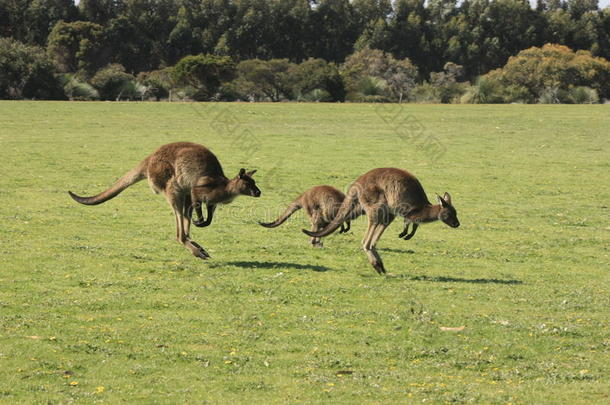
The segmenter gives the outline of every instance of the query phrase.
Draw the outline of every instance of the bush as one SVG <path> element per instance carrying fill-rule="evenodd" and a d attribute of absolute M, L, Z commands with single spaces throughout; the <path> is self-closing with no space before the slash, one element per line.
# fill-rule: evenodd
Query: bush
<path fill-rule="evenodd" d="M 425 82 L 416 86 L 412 93 L 412 98 L 415 102 L 420 103 L 441 103 L 437 93 L 436 88 L 429 83 Z"/>
<path fill-rule="evenodd" d="M 369 76 L 365 76 L 353 87 L 353 91 L 347 94 L 347 100 L 354 102 L 387 102 L 391 99 L 387 96 L 386 89 L 386 82 L 378 77 Z"/>
<path fill-rule="evenodd" d="M 533 47 L 520 52 L 517 56 L 511 57 L 504 67 L 488 73 L 484 76 L 499 81 L 504 89 L 509 89 L 511 85 L 521 93 L 520 97 L 529 102 L 570 102 L 569 92 L 571 88 L 585 86 L 594 89 L 600 97 L 610 97 L 610 62 L 605 59 L 593 57 L 589 51 L 582 51 L 574 52 L 565 46 L 548 44 L 541 48 Z"/>
<path fill-rule="evenodd" d="M 231 80 L 235 74 L 235 67 L 231 59 L 226 56 L 219 56 L 207 54 L 185 56 L 171 70 L 173 79 L 178 85 L 187 86 L 196 89 L 195 93 L 191 96 L 196 100 L 200 101 L 209 100 L 215 98 L 219 89 L 222 84 Z"/>
<path fill-rule="evenodd" d="M 341 75 L 335 64 L 328 63 L 322 59 L 316 59 L 310 58 L 294 68 L 294 74 L 291 76 L 294 82 L 293 89 L 297 99 L 302 99 L 306 101 L 344 101 L 346 96 L 345 84 Z"/>
<path fill-rule="evenodd" d="M 378 99 L 401 101 L 409 97 L 415 85 L 415 79 L 417 75 L 417 68 L 407 59 L 397 60 L 392 55 L 379 50 L 366 47 L 349 56 L 341 68 L 342 73 L 348 93 L 348 97 L 351 101 L 366 100 L 373 98 Z M 378 87 L 383 84 L 383 88 Z M 370 78 L 374 78 L 375 82 Z"/>
<path fill-rule="evenodd" d="M 62 87 L 54 65 L 42 48 L 35 46 L 28 46 L 10 38 L 0 38 L 0 99 L 20 99 L 24 98 L 35 99 L 64 99 Z"/>
<path fill-rule="evenodd" d="M 537 100 L 539 104 L 559 104 L 563 101 L 560 97 L 560 89 L 557 87 L 549 87 L 541 91 L 538 100 Z"/>
<path fill-rule="evenodd" d="M 64 93 L 69 100 L 73 100 L 86 101 L 95 100 L 99 99 L 99 95 L 98 91 L 89 84 L 85 82 L 79 81 L 75 76 L 68 75 L 65 79 L 65 83 L 63 87 Z"/>
<path fill-rule="evenodd" d="M 133 83 L 136 79 L 131 75 L 126 73 L 122 65 L 118 64 L 110 64 L 98 71 L 90 81 L 93 86 L 98 90 L 101 99 L 106 100 L 120 100 L 122 97 L 127 98 L 138 98 L 134 93 L 134 88 Z"/>
<path fill-rule="evenodd" d="M 576 104 L 595 104 L 600 102 L 598 94 L 596 90 L 585 86 L 579 86 L 572 88 L 569 92 L 569 97 L 572 102 Z"/>
<path fill-rule="evenodd" d="M 292 89 L 295 65 L 291 63 L 286 59 L 274 59 L 267 61 L 256 59 L 241 61 L 237 67 L 237 72 L 238 76 L 235 81 L 236 89 L 247 99 L 257 101 L 261 101 L 268 100 L 276 102 L 285 99 L 289 99 L 293 98 L 293 93 Z"/>
<path fill-rule="evenodd" d="M 430 84 L 434 87 L 437 99 L 442 103 L 452 103 L 457 101 L 466 92 L 468 84 L 466 83 L 460 83 L 456 80 L 462 75 L 463 67 L 452 62 L 447 62 L 442 72 L 432 72 L 430 75 Z"/>
<path fill-rule="evenodd" d="M 328 102 L 337 101 L 330 93 L 323 89 L 315 89 L 311 91 L 301 96 L 300 95 L 300 100 L 308 102 Z"/>
<path fill-rule="evenodd" d="M 187 101 L 199 101 L 195 98 L 197 98 L 199 90 L 191 86 L 183 86 L 181 87 L 173 88 L 170 93 L 169 98 L 170 96 L 170 101 L 174 100 Z"/>
<path fill-rule="evenodd" d="M 149 95 L 148 91 L 148 87 L 134 80 L 132 80 L 125 83 L 121 89 L 121 93 L 119 94 L 118 99 L 139 100 L 143 100 Z"/>
<path fill-rule="evenodd" d="M 172 72 L 172 68 L 167 68 L 165 69 L 148 72 L 140 72 L 137 77 L 137 82 L 147 87 L 146 97 L 151 97 L 157 100 L 167 98 L 169 95 L 169 91 L 173 88 Z"/>
<path fill-rule="evenodd" d="M 468 88 L 466 92 L 462 95 L 461 100 L 462 103 L 477 104 L 482 104 L 499 103 L 503 102 L 502 91 L 502 87 L 500 83 L 492 78 L 484 76 L 481 76 L 476 80 L 475 84 Z"/>

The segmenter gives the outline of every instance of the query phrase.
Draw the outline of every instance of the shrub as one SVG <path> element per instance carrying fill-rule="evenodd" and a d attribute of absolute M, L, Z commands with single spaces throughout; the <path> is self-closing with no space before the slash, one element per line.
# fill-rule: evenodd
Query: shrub
<path fill-rule="evenodd" d="M 222 84 L 231 80 L 235 74 L 235 67 L 231 59 L 226 56 L 219 56 L 207 54 L 201 54 L 187 56 L 180 60 L 171 70 L 173 79 L 178 85 L 188 86 L 197 90 L 192 96 L 195 100 L 201 101 L 208 100 L 217 97 L 218 90 Z"/>
<path fill-rule="evenodd" d="M 349 99 L 353 101 L 361 99 L 370 99 L 371 96 L 388 100 L 402 101 L 403 98 L 408 98 L 415 85 L 415 79 L 417 75 L 417 68 L 407 59 L 397 60 L 392 55 L 379 50 L 366 47 L 351 55 L 347 58 L 341 69 Z M 377 88 L 379 84 L 383 84 L 383 89 Z M 370 94 L 361 93 L 363 89 Z M 375 78 L 375 83 L 369 78 Z"/>
<path fill-rule="evenodd" d="M 593 57 L 589 51 L 582 51 L 574 52 L 565 46 L 548 44 L 541 48 L 533 47 L 520 52 L 517 56 L 511 57 L 504 67 L 491 72 L 486 75 L 499 81 L 505 89 L 512 85 L 521 91 L 525 88 L 529 94 L 522 94 L 523 98 L 530 102 L 537 100 L 541 102 L 550 102 L 554 100 L 560 102 L 570 102 L 567 93 L 574 86 L 586 86 L 596 90 L 599 96 L 604 97 L 610 96 L 610 62 L 605 59 Z"/>
<path fill-rule="evenodd" d="M 461 100 L 462 103 L 480 104 L 499 103 L 503 102 L 502 91 L 502 87 L 500 83 L 492 78 L 484 76 L 480 76 L 476 81 L 475 84 L 468 88 L 466 92 L 462 95 Z"/>
<path fill-rule="evenodd" d="M 430 75 L 430 84 L 434 87 L 437 99 L 442 103 L 452 103 L 459 99 L 467 91 L 467 83 L 460 83 L 456 80 L 462 75 L 463 67 L 452 62 L 447 62 L 444 66 L 444 70 L 441 72 L 432 72 Z"/>
<path fill-rule="evenodd" d="M 159 70 L 148 72 L 140 72 L 137 77 L 137 82 L 147 87 L 146 97 L 151 97 L 157 100 L 169 97 L 169 91 L 173 88 L 172 69 L 170 68 Z"/>
<path fill-rule="evenodd" d="M 98 91 L 89 84 L 85 82 L 78 80 L 75 76 L 67 75 L 65 79 L 65 83 L 63 87 L 65 95 L 70 100 L 75 100 L 86 101 L 95 100 L 99 99 L 99 95 Z"/>
<path fill-rule="evenodd" d="M 598 94 L 596 90 L 589 87 L 583 86 L 573 87 L 569 92 L 569 97 L 572 102 L 576 104 L 592 104 L 599 103 L 599 98 Z"/>
<path fill-rule="evenodd" d="M 299 100 L 310 102 L 329 102 L 336 101 L 332 95 L 323 89 L 315 89 L 301 96 Z"/>
<path fill-rule="evenodd" d="M 366 76 L 361 78 L 359 82 L 354 86 L 353 91 L 347 94 L 347 100 L 354 102 L 386 102 L 391 100 L 386 93 L 386 82 L 378 77 Z"/>
<path fill-rule="evenodd" d="M 134 80 L 129 80 L 131 81 L 126 82 L 121 89 L 121 93 L 119 94 L 118 99 L 139 100 L 144 100 L 148 95 L 148 87 L 143 84 L 138 82 Z"/>
<path fill-rule="evenodd" d="M 246 99 L 258 101 L 268 100 L 276 102 L 286 98 L 293 98 L 292 87 L 295 65 L 291 63 L 286 59 L 274 59 L 267 61 L 256 59 L 241 61 L 237 67 L 237 72 L 238 76 L 235 82 L 236 88 Z"/>
<path fill-rule="evenodd" d="M 110 64 L 98 71 L 90 81 L 93 86 L 98 90 L 101 99 L 106 100 L 118 100 L 123 97 L 128 98 L 134 98 L 134 90 L 133 83 L 135 79 L 131 74 L 126 73 L 122 65 L 118 64 Z"/>
<path fill-rule="evenodd" d="M 557 87 L 548 87 L 541 91 L 538 99 L 538 103 L 543 104 L 557 104 L 561 103 L 559 88 Z"/>
<path fill-rule="evenodd" d="M 24 98 L 41 99 L 64 99 L 63 90 L 54 65 L 42 48 L 35 46 L 28 46 L 10 38 L 0 38 L 0 99 L 20 99 Z"/>
<path fill-rule="evenodd" d="M 412 93 L 412 98 L 415 102 L 420 103 L 440 103 L 440 99 L 438 97 L 437 92 L 434 86 L 427 82 L 417 85 L 414 89 Z"/>
<path fill-rule="evenodd" d="M 297 99 L 302 99 L 306 101 L 344 101 L 346 94 L 345 86 L 343 78 L 335 64 L 328 63 L 322 59 L 315 59 L 311 58 L 294 67 L 292 78 L 294 82 L 293 89 Z M 319 97 L 324 93 L 324 97 Z"/>

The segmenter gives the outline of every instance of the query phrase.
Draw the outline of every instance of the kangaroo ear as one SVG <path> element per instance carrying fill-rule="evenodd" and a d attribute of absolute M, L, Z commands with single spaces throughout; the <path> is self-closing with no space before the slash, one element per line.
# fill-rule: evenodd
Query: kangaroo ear
<path fill-rule="evenodd" d="M 257 172 L 256 168 L 255 170 L 248 171 L 246 174 L 251 177 Z"/>
<path fill-rule="evenodd" d="M 243 168 L 241 168 L 238 175 L 239 178 L 243 178 L 246 173 L 245 169 Z"/>
<path fill-rule="evenodd" d="M 441 195 L 436 194 L 438 203 L 442 206 L 445 207 L 449 204 L 440 196 Z"/>
<path fill-rule="evenodd" d="M 443 196 L 443 200 L 447 202 L 447 203 L 451 205 L 451 197 L 449 193 L 447 192 L 445 192 Z"/>

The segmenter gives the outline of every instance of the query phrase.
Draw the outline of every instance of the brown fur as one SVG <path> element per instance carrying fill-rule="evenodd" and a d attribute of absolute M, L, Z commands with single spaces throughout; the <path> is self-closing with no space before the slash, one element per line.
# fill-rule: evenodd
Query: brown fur
<path fill-rule="evenodd" d="M 260 222 L 260 225 L 269 228 L 275 228 L 283 223 L 295 212 L 300 209 L 304 209 L 310 218 L 312 227 L 311 232 L 316 232 L 321 230 L 329 224 L 336 215 L 345 197 L 343 193 L 335 188 L 327 185 L 322 185 L 311 188 L 304 192 L 291 203 L 280 217 L 274 221 L 269 223 L 264 223 Z M 316 247 L 323 247 L 320 237 L 311 237 L 311 244 Z M 341 233 L 347 232 L 350 227 L 350 222 L 348 219 L 345 224 L 341 224 Z"/>
<path fill-rule="evenodd" d="M 382 261 L 375 248 L 376 244 L 385 230 L 397 216 L 402 216 L 405 222 L 405 226 L 399 237 L 407 239 L 412 238 L 419 224 L 440 220 L 452 227 L 459 227 L 456 211 L 451 204 L 451 197 L 447 192 L 442 198 L 438 196 L 439 204 L 433 206 L 429 201 L 422 186 L 415 176 L 404 170 L 392 168 L 380 168 L 371 170 L 360 177 L 352 184 L 342 205 L 334 219 L 322 230 L 317 232 L 303 231 L 311 237 L 323 237 L 332 233 L 347 219 L 352 219 L 364 213 L 368 218 L 368 228 L 362 242 L 362 246 L 372 265 L 380 274 L 386 272 Z M 414 225 L 412 231 L 408 234 L 408 228 L 410 224 Z"/>
<path fill-rule="evenodd" d="M 199 245 L 190 239 L 189 235 L 193 208 L 196 208 L 200 219 L 193 223 L 197 226 L 210 226 L 217 203 L 229 203 L 239 195 L 260 196 L 260 192 L 252 178 L 255 171 L 247 172 L 242 168 L 236 177 L 231 179 L 225 177 L 220 163 L 214 154 L 202 145 L 185 142 L 179 142 L 164 145 L 119 179 L 107 190 L 93 197 L 81 197 L 69 192 L 74 201 L 87 205 L 97 205 L 115 197 L 126 188 L 139 181 L 148 178 L 149 184 L 155 193 L 162 193 L 174 211 L 176 223 L 176 239 L 197 257 L 205 259 L 210 255 Z M 201 204 L 206 204 L 208 216 L 205 222 L 202 217 Z"/>

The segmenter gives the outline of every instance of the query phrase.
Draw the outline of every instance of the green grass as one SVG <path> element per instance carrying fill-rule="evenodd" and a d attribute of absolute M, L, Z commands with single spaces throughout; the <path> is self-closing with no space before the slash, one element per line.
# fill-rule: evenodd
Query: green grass
<path fill-rule="evenodd" d="M 453 403 L 607 403 L 609 393 L 609 235 L 610 111 L 607 106 L 456 106 L 404 105 L 402 112 L 422 124 L 422 133 L 398 131 L 380 118 L 375 105 L 0 102 L 2 169 L 0 185 L 0 403 L 250 403 Z M 454 230 L 441 223 L 426 224 L 409 242 L 396 238 L 403 224 L 396 220 L 378 244 L 390 276 L 377 276 L 359 247 L 366 221 L 354 221 L 350 234 L 327 237 L 324 249 L 312 249 L 300 229 L 308 224 L 302 212 L 275 230 L 263 229 L 255 221 L 274 217 L 300 192 L 313 185 L 330 184 L 342 189 L 361 174 L 375 167 L 402 167 L 417 175 L 430 197 L 449 190 L 463 226 Z M 162 144 L 182 140 L 195 141 L 212 148 L 231 177 L 242 167 L 256 170 L 262 198 L 242 197 L 218 210 L 212 227 L 193 230 L 193 236 L 213 257 L 201 262 L 175 242 L 172 212 L 162 197 L 153 195 L 144 181 L 97 208 L 75 204 L 66 193 L 96 194 Z M 447 151 L 441 158 L 431 156 L 407 138 L 415 133 L 415 143 L 433 134 Z M 441 331 L 440 327 L 466 326 L 462 332 Z"/>

